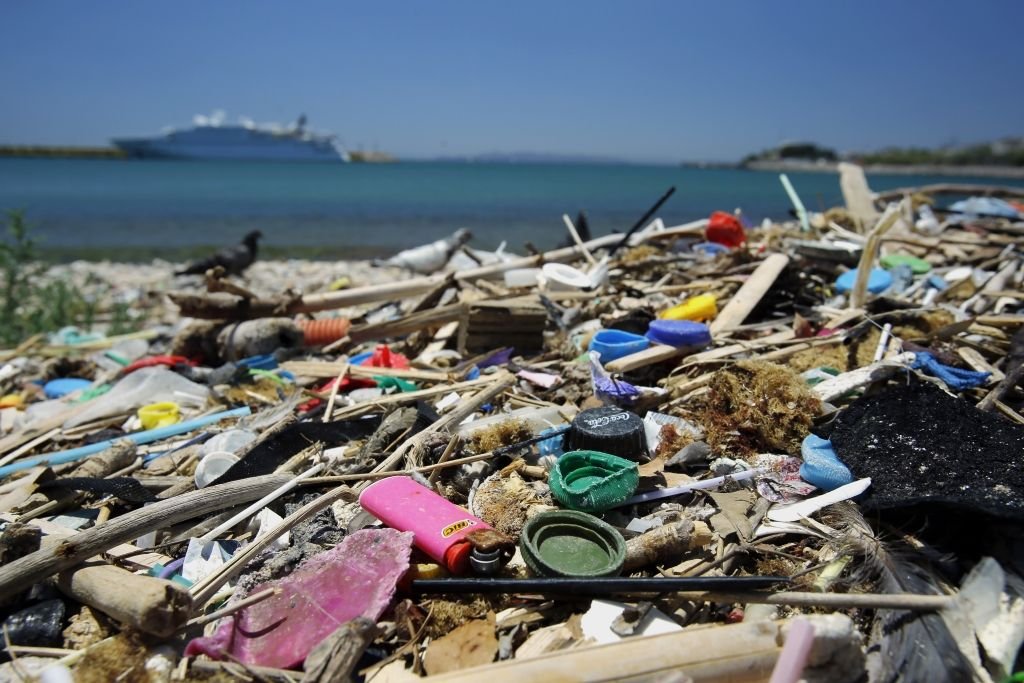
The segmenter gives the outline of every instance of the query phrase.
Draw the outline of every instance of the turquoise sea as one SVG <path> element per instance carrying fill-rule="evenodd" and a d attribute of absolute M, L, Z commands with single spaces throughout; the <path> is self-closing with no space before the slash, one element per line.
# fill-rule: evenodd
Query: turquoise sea
<path fill-rule="evenodd" d="M 545 249 L 566 237 L 560 214 L 586 210 L 593 236 L 626 229 L 671 185 L 678 190 L 659 213 L 669 226 L 707 216 L 712 210 L 742 208 L 748 222 L 787 216 L 790 205 L 775 172 L 634 165 L 415 163 L 333 165 L 261 163 L 35 159 L 0 159 L 0 209 L 23 209 L 42 247 L 57 255 L 126 258 L 175 257 L 201 247 L 234 242 L 253 227 L 263 231 L 270 253 L 358 259 L 429 241 L 465 226 L 474 233 L 473 247 L 493 248 L 506 239 L 511 250 L 520 251 L 525 240 Z M 818 210 L 842 203 L 837 176 L 824 173 L 790 173 L 790 178 L 809 210 Z M 1024 181 L 907 175 L 869 176 L 870 185 L 877 190 L 936 182 L 991 182 L 1024 185 Z"/>

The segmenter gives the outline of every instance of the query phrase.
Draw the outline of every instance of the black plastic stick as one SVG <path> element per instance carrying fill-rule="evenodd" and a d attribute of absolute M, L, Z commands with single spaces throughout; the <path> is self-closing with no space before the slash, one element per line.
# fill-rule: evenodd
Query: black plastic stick
<path fill-rule="evenodd" d="M 473 593 L 561 593 L 585 596 L 596 596 L 620 593 L 662 593 L 683 591 L 746 590 L 771 587 L 776 585 L 789 583 L 790 578 L 782 576 L 751 576 L 747 577 L 690 577 L 588 578 L 562 577 L 518 579 L 490 578 L 461 578 L 412 580 L 411 591 L 416 594 Z"/>
<path fill-rule="evenodd" d="M 610 251 L 610 255 L 614 255 L 618 250 L 627 244 L 631 236 L 648 221 L 648 220 L 672 195 L 676 191 L 676 187 L 672 185 L 665 193 L 626 233 L 621 241 Z"/>

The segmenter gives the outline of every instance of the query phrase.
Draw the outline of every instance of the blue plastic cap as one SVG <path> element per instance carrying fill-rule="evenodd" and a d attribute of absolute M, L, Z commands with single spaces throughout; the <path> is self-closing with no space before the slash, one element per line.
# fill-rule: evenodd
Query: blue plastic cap
<path fill-rule="evenodd" d="M 889 272 L 883 269 L 877 268 L 871 270 L 869 275 L 867 288 L 870 293 L 879 294 L 891 287 L 893 283 L 893 277 Z M 857 269 L 852 269 L 844 273 L 837 278 L 835 285 L 837 292 L 844 293 L 851 291 L 855 284 L 858 271 Z"/>
<path fill-rule="evenodd" d="M 601 362 L 606 363 L 646 349 L 650 343 L 646 337 L 619 330 L 609 329 L 602 329 L 594 334 L 588 347 L 588 351 L 598 351 L 601 355 Z"/>
<path fill-rule="evenodd" d="M 57 399 L 79 390 L 87 388 L 93 383 L 89 380 L 80 378 L 62 378 L 49 381 L 44 386 L 44 392 L 47 399 Z"/>
<path fill-rule="evenodd" d="M 711 335 L 709 327 L 702 323 L 686 320 L 666 320 L 658 319 L 651 322 L 646 336 L 651 342 L 676 347 L 705 346 L 711 343 Z"/>

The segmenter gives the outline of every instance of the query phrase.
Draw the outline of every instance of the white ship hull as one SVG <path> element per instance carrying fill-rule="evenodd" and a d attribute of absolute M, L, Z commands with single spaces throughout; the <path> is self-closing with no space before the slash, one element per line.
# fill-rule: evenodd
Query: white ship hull
<path fill-rule="evenodd" d="M 113 139 L 112 143 L 132 158 L 151 158 L 205 160 L 239 160 L 325 162 L 348 162 L 348 155 L 328 137 L 313 135 L 300 130 L 272 131 L 243 125 L 204 125 L 187 130 L 171 132 L 158 138 Z"/>

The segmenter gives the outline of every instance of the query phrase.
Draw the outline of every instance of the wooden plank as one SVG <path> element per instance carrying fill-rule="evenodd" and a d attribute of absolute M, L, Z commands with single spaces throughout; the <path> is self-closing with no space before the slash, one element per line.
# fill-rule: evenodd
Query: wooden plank
<path fill-rule="evenodd" d="M 766 294 L 789 262 L 789 257 L 783 254 L 774 253 L 768 256 L 757 268 L 718 314 L 710 326 L 712 334 L 716 335 L 724 332 L 735 326 L 740 325 Z"/>

